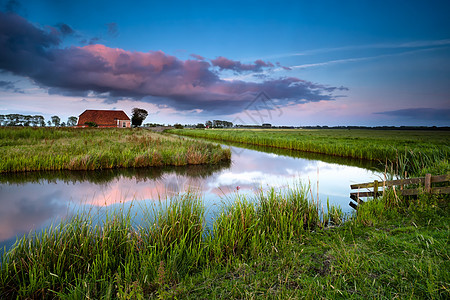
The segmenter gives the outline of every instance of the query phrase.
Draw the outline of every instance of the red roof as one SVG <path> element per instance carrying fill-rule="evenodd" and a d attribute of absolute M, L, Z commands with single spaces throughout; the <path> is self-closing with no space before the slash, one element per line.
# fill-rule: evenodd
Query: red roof
<path fill-rule="evenodd" d="M 93 122 L 100 126 L 108 126 L 117 127 L 117 120 L 130 120 L 128 116 L 126 115 L 124 111 L 112 110 L 85 110 L 79 117 L 77 126 L 84 126 L 86 122 Z"/>

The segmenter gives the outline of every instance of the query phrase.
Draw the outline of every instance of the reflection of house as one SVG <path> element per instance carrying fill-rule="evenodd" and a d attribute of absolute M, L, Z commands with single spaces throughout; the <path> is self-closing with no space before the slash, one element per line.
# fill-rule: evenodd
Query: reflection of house
<path fill-rule="evenodd" d="M 79 117 L 77 127 L 89 127 L 89 124 L 95 123 L 99 127 L 110 127 L 131 128 L 131 123 L 130 118 L 126 115 L 124 111 L 110 110 L 85 110 Z"/>

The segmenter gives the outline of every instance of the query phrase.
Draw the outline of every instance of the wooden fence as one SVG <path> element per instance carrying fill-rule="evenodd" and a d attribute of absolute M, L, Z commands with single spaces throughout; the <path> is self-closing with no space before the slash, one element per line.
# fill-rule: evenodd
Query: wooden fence
<path fill-rule="evenodd" d="M 359 204 L 365 202 L 360 197 L 371 197 L 376 198 L 384 194 L 386 188 L 392 187 L 396 193 L 405 196 L 416 196 L 420 193 L 445 194 L 450 193 L 450 186 L 436 187 L 431 186 L 433 183 L 450 182 L 450 174 L 445 175 L 433 176 L 427 173 L 425 177 L 404 179 L 385 181 L 379 181 L 375 180 L 374 182 L 366 183 L 354 184 L 350 186 L 352 190 L 357 189 L 358 192 L 350 192 L 350 198 Z M 351 201 L 349 204 L 352 208 L 357 209 L 357 205 Z M 410 188 L 407 186 L 412 184 L 421 186 Z M 360 189 L 368 189 L 365 191 L 360 191 Z"/>

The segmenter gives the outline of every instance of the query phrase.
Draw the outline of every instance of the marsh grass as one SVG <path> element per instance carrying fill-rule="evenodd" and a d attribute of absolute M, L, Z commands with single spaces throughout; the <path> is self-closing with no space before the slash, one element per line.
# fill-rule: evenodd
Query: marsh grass
<path fill-rule="evenodd" d="M 174 166 L 208 164 L 215 164 L 225 161 L 229 161 L 231 157 L 230 149 L 223 149 L 219 146 L 209 143 L 182 139 L 149 131 L 144 129 L 121 129 L 107 128 L 103 129 L 77 128 L 18 128 L 0 127 L 0 173 L 9 172 L 39 171 L 46 170 L 90 170 L 120 168 L 135 168 L 155 166 Z"/>
<path fill-rule="evenodd" d="M 450 295 L 450 251 L 448 243 L 450 225 L 448 206 L 448 196 L 438 198 L 424 194 L 415 200 L 398 198 L 392 193 L 386 193 L 384 197 L 364 203 L 354 216 L 338 227 L 318 227 L 314 230 L 305 231 L 299 236 L 277 243 L 273 241 L 261 247 L 258 252 L 245 259 L 236 259 L 224 267 L 210 266 L 187 278 L 165 295 L 169 297 L 180 297 L 188 299 L 203 298 L 239 298 L 252 299 L 256 298 L 285 299 L 395 299 L 448 299 Z M 275 216 L 270 222 L 274 226 Z M 334 214 L 332 208 L 329 213 Z"/>
<path fill-rule="evenodd" d="M 406 150 L 403 152 L 398 152 L 395 160 L 390 160 L 391 169 L 390 173 L 399 178 L 406 178 L 410 175 L 423 176 L 428 173 L 435 175 L 446 174 L 450 172 L 450 167 L 448 161 L 448 150 L 447 152 L 441 149 L 436 149 L 435 151 L 427 153 L 419 152 L 411 150 Z"/>
<path fill-rule="evenodd" d="M 131 208 L 115 210 L 99 217 L 91 212 L 81 212 L 41 232 L 34 232 L 18 240 L 11 250 L 3 255 L 1 262 L 0 284 L 2 288 L 0 297 L 42 298 L 61 296 L 98 298 L 107 295 L 150 295 L 160 292 L 209 266 L 227 266 L 237 261 L 253 257 L 271 245 L 275 247 L 282 242 L 298 238 L 310 231 L 324 226 L 317 204 L 309 199 L 304 188 L 299 187 L 288 192 L 272 189 L 249 200 L 243 195 L 236 194 L 233 202 L 224 206 L 211 227 L 207 228 L 205 224 L 205 209 L 200 195 L 191 191 L 155 205 L 141 208 L 144 216 L 138 226 Z"/>
<path fill-rule="evenodd" d="M 327 212 L 322 211 L 312 197 L 308 186 L 297 185 L 288 189 L 278 190 L 270 189 L 250 198 L 237 192 L 219 211 L 212 226 L 206 226 L 204 205 L 200 195 L 192 191 L 147 207 L 140 207 L 144 217 L 138 223 L 131 209 L 118 209 L 99 217 L 90 212 L 76 214 L 56 226 L 21 238 L 1 259 L 0 276 L 0 298 L 104 298 L 108 299 L 177 298 L 369 298 L 448 299 L 450 288 L 449 264 L 450 250 L 448 246 L 449 229 L 448 196 L 439 198 L 422 195 L 416 200 L 397 198 L 392 192 L 362 205 L 357 214 L 342 224 L 343 215 L 338 208 L 328 206 Z"/>
<path fill-rule="evenodd" d="M 265 146 L 347 157 L 379 161 L 384 165 L 388 161 L 394 165 L 394 171 L 402 176 L 407 175 L 417 175 L 427 168 L 438 171 L 448 164 L 448 158 L 450 151 L 450 131 L 409 131 L 403 130 L 399 131 L 391 130 L 343 130 L 336 129 L 328 130 L 324 129 L 316 130 L 267 130 L 229 129 L 197 130 L 187 129 L 177 130 L 168 130 L 172 133 L 193 137 L 198 137 L 222 141 L 236 142 L 245 144 Z"/>

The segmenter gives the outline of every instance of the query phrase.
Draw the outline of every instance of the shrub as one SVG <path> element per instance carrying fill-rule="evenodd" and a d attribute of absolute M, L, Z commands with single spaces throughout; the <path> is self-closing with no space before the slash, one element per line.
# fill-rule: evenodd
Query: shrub
<path fill-rule="evenodd" d="M 90 127 L 99 127 L 97 126 L 99 125 L 94 122 L 85 122 L 84 124 Z"/>

